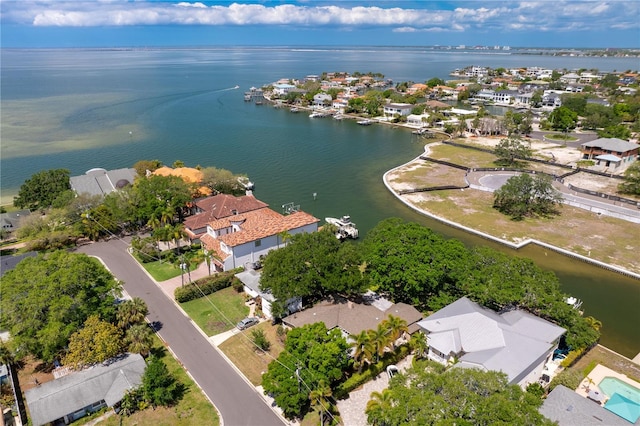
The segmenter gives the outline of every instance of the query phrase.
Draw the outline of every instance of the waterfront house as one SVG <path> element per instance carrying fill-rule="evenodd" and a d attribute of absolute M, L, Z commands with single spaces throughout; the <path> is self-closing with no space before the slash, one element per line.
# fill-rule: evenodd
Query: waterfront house
<path fill-rule="evenodd" d="M 330 105 L 332 102 L 332 96 L 326 93 L 318 93 L 314 95 L 313 100 L 313 105 L 317 107 L 322 107 Z"/>
<path fill-rule="evenodd" d="M 237 214 L 241 214 L 260 209 L 267 208 L 269 205 L 257 199 L 251 194 L 237 197 L 232 195 L 220 193 L 216 195 L 196 200 L 191 207 L 193 214 L 184 220 L 185 231 L 192 242 L 198 239 L 207 232 L 206 228 L 210 222 Z"/>
<path fill-rule="evenodd" d="M 207 223 L 206 233 L 199 237 L 205 249 L 214 254 L 213 262 L 218 270 L 226 271 L 254 264 L 270 251 L 284 245 L 283 234 L 292 235 L 317 231 L 319 220 L 311 215 L 302 211 L 294 211 L 286 216 L 265 207 L 260 209 L 235 214 Z"/>
<path fill-rule="evenodd" d="M 94 168 L 89 170 L 83 175 L 70 177 L 70 183 L 72 190 L 79 194 L 85 193 L 91 195 L 97 195 L 104 196 L 116 190 L 132 184 L 137 175 L 135 169 L 131 168 L 126 168 L 111 170 L 106 170 L 102 168 Z"/>
<path fill-rule="evenodd" d="M 406 103 L 388 103 L 383 106 L 383 115 L 386 117 L 404 116 L 408 116 L 411 112 L 414 106 L 414 105 Z"/>
<path fill-rule="evenodd" d="M 140 385 L 142 376 L 146 367 L 144 359 L 138 354 L 128 354 L 123 357 L 117 358 L 81 371 L 74 372 L 54 380 L 25 391 L 25 396 L 31 418 L 31 424 L 37 426 L 51 423 L 60 424 L 67 424 L 87 415 L 106 407 L 112 407 L 120 402 L 126 392 Z"/>
<path fill-rule="evenodd" d="M 580 395 L 574 391 L 562 385 L 558 385 L 549 394 L 545 399 L 538 411 L 545 417 L 561 426 L 576 426 L 574 425 L 589 426 L 603 425 L 612 426 L 629 426 L 631 423 L 607 410 L 600 405 Z"/>
<path fill-rule="evenodd" d="M 531 100 L 534 94 L 533 92 L 528 92 L 526 93 L 519 93 L 515 95 L 514 101 L 515 104 L 524 105 L 529 105 L 531 104 Z"/>
<path fill-rule="evenodd" d="M 0 224 L 3 230 L 8 232 L 12 232 L 18 229 L 21 225 L 22 220 L 27 217 L 31 214 L 30 210 L 24 209 L 0 214 Z"/>
<path fill-rule="evenodd" d="M 554 350 L 557 349 L 560 337 L 565 333 L 565 329 L 529 313 L 518 309 L 500 313 L 495 312 L 463 297 L 420 321 L 417 325 L 426 333 L 429 349 L 427 357 L 444 365 L 453 364 L 462 368 L 479 368 L 486 371 L 500 371 L 506 374 L 510 383 L 519 385 L 524 388 L 531 383 L 538 382 L 546 365 L 552 358 Z"/>
<path fill-rule="evenodd" d="M 428 124 L 427 120 L 430 115 L 427 113 L 423 113 L 425 114 L 411 114 L 407 116 L 407 123 L 409 126 L 416 127 L 424 127 Z"/>
<path fill-rule="evenodd" d="M 559 79 L 562 83 L 573 84 L 577 83 L 579 82 L 581 77 L 577 74 L 572 72 L 573 73 L 568 73 L 561 76 Z"/>
<path fill-rule="evenodd" d="M 415 94 L 419 92 L 425 93 L 429 87 L 425 84 L 421 83 L 415 83 L 410 86 L 407 90 L 407 94 Z"/>
<path fill-rule="evenodd" d="M 288 83 L 281 83 L 279 84 L 274 84 L 273 87 L 273 91 L 274 95 L 281 96 L 285 96 L 291 91 L 297 87 L 293 85 Z"/>
<path fill-rule="evenodd" d="M 581 149 L 584 160 L 595 160 L 597 165 L 606 168 L 611 168 L 617 171 L 624 170 L 639 157 L 640 145 L 616 138 L 601 138 L 581 144 Z"/>

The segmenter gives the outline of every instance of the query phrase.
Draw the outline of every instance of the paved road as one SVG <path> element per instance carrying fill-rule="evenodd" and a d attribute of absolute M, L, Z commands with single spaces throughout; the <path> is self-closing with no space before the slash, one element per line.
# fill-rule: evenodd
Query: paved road
<path fill-rule="evenodd" d="M 140 297 L 145 301 L 149 309 L 148 320 L 161 324 L 160 335 L 211 400 L 220 411 L 225 426 L 265 426 L 276 425 L 281 426 L 285 423 L 272 411 L 253 387 L 246 383 L 190 321 L 144 272 L 126 251 L 128 243 L 122 240 L 105 241 L 81 247 L 78 251 L 91 255 L 100 257 L 115 276 L 124 283 L 125 290 L 133 297 Z"/>
<path fill-rule="evenodd" d="M 555 188 L 559 190 L 566 203 L 567 202 L 578 203 L 584 206 L 588 206 L 590 210 L 601 211 L 605 214 L 612 213 L 626 217 L 631 221 L 637 223 L 640 219 L 640 209 L 606 199 L 579 193 L 572 191 L 564 185 L 554 180 L 553 184 Z M 476 182 L 480 185 L 493 191 L 505 184 L 508 179 L 518 174 L 515 172 L 470 172 L 467 177 L 470 182 Z"/>

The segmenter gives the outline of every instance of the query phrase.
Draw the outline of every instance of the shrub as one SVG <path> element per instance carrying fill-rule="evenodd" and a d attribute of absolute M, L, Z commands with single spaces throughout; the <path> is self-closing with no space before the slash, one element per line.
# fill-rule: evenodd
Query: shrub
<path fill-rule="evenodd" d="M 252 341 L 255 345 L 263 351 L 267 352 L 270 348 L 271 343 L 270 343 L 265 334 L 264 330 L 260 329 L 256 329 L 251 332 Z"/>
<path fill-rule="evenodd" d="M 582 349 L 578 349 L 570 351 L 567 355 L 563 361 L 562 359 L 561 365 L 562 367 L 567 368 L 571 366 L 588 351 L 587 350 L 586 348 L 580 348 Z"/>
<path fill-rule="evenodd" d="M 235 291 L 239 293 L 241 293 L 242 292 L 244 288 L 244 284 L 238 279 L 235 276 L 234 279 L 232 281 L 232 285 Z"/>
<path fill-rule="evenodd" d="M 555 387 L 559 385 L 563 385 L 568 388 L 572 390 L 577 389 L 584 377 L 580 371 L 572 370 L 567 369 L 558 374 L 556 377 L 554 377 L 549 386 L 549 391 L 552 391 Z"/>
<path fill-rule="evenodd" d="M 234 277 L 233 272 L 231 271 L 202 278 L 190 284 L 177 288 L 174 292 L 174 296 L 177 302 L 182 303 L 196 299 L 215 292 L 230 286 Z"/>

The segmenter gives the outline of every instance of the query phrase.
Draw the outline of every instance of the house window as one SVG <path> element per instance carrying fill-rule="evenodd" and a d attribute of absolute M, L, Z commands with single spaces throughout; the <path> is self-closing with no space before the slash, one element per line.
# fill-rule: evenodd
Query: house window
<path fill-rule="evenodd" d="M 255 247 L 260 247 L 261 245 L 261 240 L 256 240 L 255 243 Z"/>

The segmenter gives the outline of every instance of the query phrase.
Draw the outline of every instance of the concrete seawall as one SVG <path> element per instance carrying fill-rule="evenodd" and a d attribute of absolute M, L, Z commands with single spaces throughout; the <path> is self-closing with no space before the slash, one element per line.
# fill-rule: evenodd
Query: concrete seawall
<path fill-rule="evenodd" d="M 629 271 L 623 268 L 608 264 L 570 251 L 535 239 L 528 239 L 518 243 L 514 243 L 474 229 L 433 214 L 419 208 L 402 198 L 391 186 L 387 178 L 389 174 L 419 159 L 420 156 L 415 159 L 394 168 L 386 172 L 383 176 L 383 181 L 388 190 L 399 200 L 413 210 L 447 225 L 460 229 L 478 236 L 485 239 L 493 241 L 517 250 L 530 244 L 535 244 L 548 249 L 578 260 L 633 278 L 640 280 L 640 274 Z"/>

